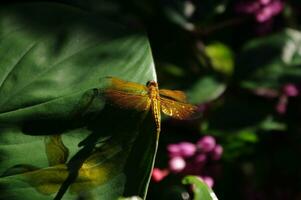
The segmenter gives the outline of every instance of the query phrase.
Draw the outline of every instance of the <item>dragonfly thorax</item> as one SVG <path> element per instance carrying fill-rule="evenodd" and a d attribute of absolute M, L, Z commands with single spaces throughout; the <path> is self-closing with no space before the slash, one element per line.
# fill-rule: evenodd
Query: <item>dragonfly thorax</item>
<path fill-rule="evenodd" d="M 148 81 L 147 84 L 149 95 L 152 100 L 157 99 L 159 99 L 159 95 L 158 84 L 154 81 Z"/>

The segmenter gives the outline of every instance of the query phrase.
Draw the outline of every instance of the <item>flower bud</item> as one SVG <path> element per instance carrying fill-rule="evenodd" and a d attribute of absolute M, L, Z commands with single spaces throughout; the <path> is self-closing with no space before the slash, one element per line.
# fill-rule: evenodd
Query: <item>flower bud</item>
<path fill-rule="evenodd" d="M 223 151 L 223 147 L 220 145 L 216 145 L 212 152 L 212 160 L 219 160 L 221 158 Z"/>
<path fill-rule="evenodd" d="M 152 172 L 152 180 L 155 182 L 159 182 L 165 178 L 169 173 L 170 172 L 166 169 L 160 170 L 162 169 L 156 168 L 154 168 Z"/>
<path fill-rule="evenodd" d="M 194 158 L 195 163 L 198 164 L 204 164 L 205 163 L 207 158 L 206 154 L 202 153 L 198 155 Z"/>
<path fill-rule="evenodd" d="M 185 160 L 181 157 L 173 157 L 175 158 L 171 158 L 169 162 L 169 167 L 172 172 L 176 173 L 180 172 L 185 168 L 186 164 Z"/>
<path fill-rule="evenodd" d="M 211 136 L 204 136 L 202 139 L 197 142 L 197 146 L 204 152 L 209 152 L 213 150 L 216 144 L 216 143 L 215 139 Z"/>
<path fill-rule="evenodd" d="M 179 145 L 177 144 L 170 144 L 168 145 L 167 146 L 167 151 L 169 156 L 172 157 L 181 156 L 181 150 Z"/>
<path fill-rule="evenodd" d="M 212 177 L 206 176 L 202 176 L 201 178 L 211 189 L 213 187 L 214 183 L 214 181 Z"/>
<path fill-rule="evenodd" d="M 299 91 L 295 84 L 292 84 L 288 83 L 290 84 L 285 84 L 282 89 L 282 90 L 284 94 L 285 95 L 290 97 L 294 97 L 299 95 Z"/>
<path fill-rule="evenodd" d="M 196 151 L 196 147 L 193 143 L 187 142 L 182 142 L 178 144 L 180 149 L 180 152 L 181 156 L 186 157 L 190 157 L 194 155 Z"/>

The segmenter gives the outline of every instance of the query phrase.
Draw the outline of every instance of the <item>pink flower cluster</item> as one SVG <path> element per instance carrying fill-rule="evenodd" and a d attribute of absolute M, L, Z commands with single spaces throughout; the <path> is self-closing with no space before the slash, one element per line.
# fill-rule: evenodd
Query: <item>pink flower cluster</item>
<path fill-rule="evenodd" d="M 205 168 L 206 163 L 218 160 L 222 157 L 223 149 L 221 145 L 217 144 L 215 138 L 211 136 L 205 136 L 195 143 L 186 142 L 182 142 L 175 144 L 169 144 L 167 147 L 167 151 L 169 156 L 168 169 L 163 169 L 154 168 L 152 175 L 152 180 L 156 182 L 160 181 L 166 176 L 170 173 L 188 175 L 197 175 L 201 177 L 208 185 L 208 186 L 212 187 L 214 183 L 213 179 L 209 176 L 203 176 L 204 166 Z"/>
<path fill-rule="evenodd" d="M 276 110 L 279 114 L 283 114 L 285 113 L 287 109 L 288 99 L 290 97 L 295 97 L 299 95 L 299 91 L 298 87 L 294 84 L 290 83 L 286 83 L 288 84 L 283 85 L 281 92 L 279 96 L 279 98 L 278 102 L 276 106 Z"/>
<path fill-rule="evenodd" d="M 300 88 L 295 84 L 291 83 L 288 83 L 284 84 L 280 90 L 280 91 L 275 90 L 266 88 L 260 88 L 255 90 L 254 93 L 260 96 L 263 96 L 267 98 L 278 98 L 278 101 L 275 107 L 276 111 L 280 114 L 285 114 L 287 109 L 288 102 L 290 97 L 296 97 L 300 95 Z"/>
<path fill-rule="evenodd" d="M 266 22 L 270 20 L 275 16 L 282 12 L 284 7 L 284 4 L 282 0 L 251 0 L 247 1 L 242 1 L 236 5 L 236 11 L 242 13 L 252 15 L 254 16 L 257 22 L 262 23 Z"/>

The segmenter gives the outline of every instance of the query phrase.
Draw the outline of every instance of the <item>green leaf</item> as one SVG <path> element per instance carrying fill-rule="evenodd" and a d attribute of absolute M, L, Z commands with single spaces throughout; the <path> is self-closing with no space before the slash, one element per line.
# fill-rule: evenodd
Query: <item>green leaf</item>
<path fill-rule="evenodd" d="M 117 200 L 143 200 L 139 197 L 137 196 L 134 196 L 130 197 L 121 197 Z"/>
<path fill-rule="evenodd" d="M 284 84 L 288 82 L 298 82 L 301 76 L 301 70 L 300 66 L 301 62 L 300 46 L 301 42 L 301 34 L 299 30 L 287 29 L 282 32 L 267 37 L 255 39 L 247 43 L 239 57 L 237 65 L 236 74 L 237 79 L 240 81 L 243 87 L 254 89 L 259 88 L 266 88 L 279 89 Z"/>
<path fill-rule="evenodd" d="M 247 142 L 254 143 L 258 141 L 258 138 L 254 129 L 250 128 L 251 129 L 245 129 L 238 131 L 237 138 L 238 139 L 244 142 Z"/>
<path fill-rule="evenodd" d="M 144 33 L 133 32 L 123 25 L 105 18 L 98 14 L 91 13 L 69 6 L 57 3 L 36 3 L 3 5 L 0 10 L 0 153 L 0 182 L 1 198 L 15 200 L 79 199 L 116 199 L 121 196 L 139 195 L 145 198 L 158 143 L 152 118 L 149 114 L 128 110 L 122 110 L 106 103 L 103 92 L 111 83 L 103 77 L 114 76 L 122 79 L 144 84 L 149 80 L 156 80 L 154 65 L 148 41 Z"/>
<path fill-rule="evenodd" d="M 208 102 L 217 98 L 224 92 L 226 88 L 226 84 L 218 80 L 213 76 L 207 75 L 209 76 L 203 76 L 205 77 L 199 79 L 187 92 L 188 99 L 193 103 L 203 103 Z"/>
<path fill-rule="evenodd" d="M 188 16 L 185 16 L 185 6 L 186 2 L 177 1 L 173 3 L 175 4 L 168 5 L 163 7 L 163 12 L 167 18 L 168 19 L 173 23 L 186 30 L 190 31 L 194 29 L 194 25 L 193 24 L 189 22 Z M 193 6 L 193 4 L 190 5 Z"/>
<path fill-rule="evenodd" d="M 272 116 L 268 116 L 266 119 L 261 122 L 258 126 L 259 129 L 266 131 L 285 131 L 287 129 L 287 125 L 284 123 L 279 122 L 275 120 Z"/>
<path fill-rule="evenodd" d="M 232 51 L 225 45 L 221 43 L 213 43 L 205 47 L 205 51 L 211 61 L 211 63 L 215 71 L 228 75 L 231 75 L 233 71 L 234 65 L 234 57 Z"/>
<path fill-rule="evenodd" d="M 216 200 L 218 199 L 215 194 L 212 190 L 212 189 L 207 186 L 206 183 L 204 183 L 202 179 L 198 177 L 194 176 L 186 176 L 182 181 L 183 184 L 192 184 L 193 186 L 194 198 L 192 199 L 197 200 Z"/>

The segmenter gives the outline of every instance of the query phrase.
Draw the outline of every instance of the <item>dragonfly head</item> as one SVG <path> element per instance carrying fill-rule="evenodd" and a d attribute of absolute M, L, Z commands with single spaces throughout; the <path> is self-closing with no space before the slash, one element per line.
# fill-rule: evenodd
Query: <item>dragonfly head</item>
<path fill-rule="evenodd" d="M 157 82 L 156 82 L 152 80 L 150 81 L 148 81 L 146 85 L 148 87 L 153 86 L 157 88 L 158 86 Z"/>

